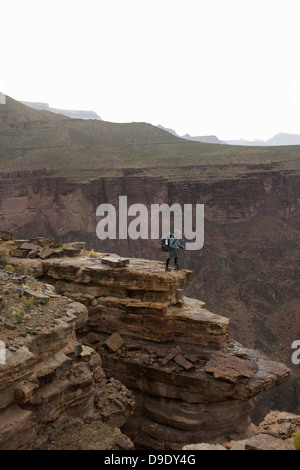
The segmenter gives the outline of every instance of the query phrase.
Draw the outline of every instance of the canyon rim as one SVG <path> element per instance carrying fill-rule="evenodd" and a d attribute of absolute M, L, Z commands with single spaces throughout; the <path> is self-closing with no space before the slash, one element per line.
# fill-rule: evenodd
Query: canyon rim
<path fill-rule="evenodd" d="M 253 432 L 253 423 L 258 425 L 273 409 L 299 415 L 299 366 L 292 361 L 292 344 L 300 339 L 299 306 L 300 159 L 298 146 L 280 147 L 243 147 L 187 141 L 146 123 L 119 124 L 69 118 L 46 111 L 32 109 L 6 96 L 0 107 L 0 196 L 2 247 L 7 257 L 2 269 L 1 341 L 5 343 L 5 357 L 0 364 L 1 380 L 2 446 L 20 448 L 44 446 L 49 437 L 58 446 L 67 441 L 56 439 L 66 426 L 85 424 L 90 431 L 109 436 L 107 448 L 130 449 L 134 445 L 159 449 L 180 448 L 197 440 L 202 442 L 246 438 Z M 187 252 L 179 272 L 164 273 L 164 257 L 157 249 L 158 239 L 98 239 L 96 231 L 98 220 L 95 214 L 100 203 L 118 207 L 119 197 L 125 194 L 129 205 L 140 203 L 150 212 L 152 204 L 176 204 L 205 205 L 205 241 L 202 250 Z M 14 304 L 33 297 L 32 306 L 24 302 L 22 318 L 5 309 L 10 306 L 10 293 Z M 24 291 L 39 292 L 58 304 L 60 311 L 29 294 Z M 49 324 L 29 325 L 25 337 L 21 328 L 44 313 Z M 114 333 L 121 335 L 112 339 L 124 342 L 115 351 L 105 344 Z M 33 291 L 34 283 L 24 266 L 33 270 L 41 290 Z M 14 274 L 14 268 L 21 265 L 25 271 Z M 100 253 L 98 259 L 89 252 Z"/>

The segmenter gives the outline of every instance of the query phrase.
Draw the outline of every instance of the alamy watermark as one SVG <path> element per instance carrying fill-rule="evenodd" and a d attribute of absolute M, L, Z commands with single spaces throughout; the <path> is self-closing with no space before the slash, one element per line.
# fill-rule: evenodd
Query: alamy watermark
<path fill-rule="evenodd" d="M 0 365 L 6 364 L 6 347 L 4 342 L 0 340 Z"/>
<path fill-rule="evenodd" d="M 130 239 L 134 240 L 141 239 L 147 240 L 148 239 L 157 240 L 174 230 L 178 230 L 186 240 L 185 247 L 186 250 L 200 250 L 204 244 L 204 204 L 182 204 L 175 203 L 170 206 L 167 204 L 151 204 L 150 209 L 150 214 L 146 205 L 137 203 L 128 207 L 127 196 L 119 196 L 118 219 L 117 221 L 117 209 L 113 204 L 105 203 L 98 206 L 96 212 L 96 216 L 101 218 L 97 225 L 96 230 L 97 237 L 102 240 L 107 239 Z"/>
<path fill-rule="evenodd" d="M 300 363 L 300 340 L 295 340 L 292 344 L 292 349 L 295 349 L 294 354 L 293 352 L 292 357 L 291 359 L 293 364 L 295 365 L 299 365 Z"/>
<path fill-rule="evenodd" d="M 4 104 L 5 106 L 6 102 L 6 95 L 1 92 L 0 93 L 0 104 Z"/>

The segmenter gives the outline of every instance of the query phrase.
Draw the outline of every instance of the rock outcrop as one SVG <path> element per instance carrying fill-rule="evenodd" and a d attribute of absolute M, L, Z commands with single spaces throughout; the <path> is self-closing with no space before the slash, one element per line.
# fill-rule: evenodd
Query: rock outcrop
<path fill-rule="evenodd" d="M 0 366 L 0 449 L 9 450 L 47 448 L 47 441 L 57 439 L 64 442 L 72 429 L 81 429 L 82 433 L 89 434 L 89 429 L 93 429 L 94 442 L 77 438 L 77 442 L 70 442 L 70 448 L 118 449 L 134 447 L 132 442 L 119 431 L 133 409 L 134 401 L 131 393 L 117 380 L 106 376 L 103 370 L 101 358 L 93 348 L 80 344 L 76 336 L 76 330 L 84 325 L 88 318 L 88 311 L 84 305 L 57 294 L 53 286 L 38 282 L 30 276 L 16 272 L 8 264 L 7 268 L 0 268 L 0 335 L 1 343 Z"/>
<path fill-rule="evenodd" d="M 206 310 L 202 301 L 185 297 L 183 287 L 193 282 L 193 272 L 186 270 L 165 272 L 164 263 L 132 258 L 126 259 L 104 253 L 89 253 L 83 250 L 77 257 L 37 259 L 9 257 L 8 261 L 11 265 L 24 264 L 33 269 L 40 278 L 54 285 L 59 292 L 72 299 L 84 303 L 88 312 L 88 319 L 77 326 L 77 337 L 83 345 L 94 348 L 100 355 L 105 374 L 118 380 L 133 392 L 136 403 L 134 413 L 121 429 L 140 447 L 159 449 L 180 449 L 186 444 L 197 442 L 219 443 L 232 439 L 236 440 L 250 438 L 255 432 L 249 416 L 255 405 L 255 396 L 287 380 L 290 372 L 286 366 L 269 360 L 257 351 L 246 348 L 230 339 L 228 333 L 229 319 Z M 14 254 L 13 240 L 8 249 Z"/>
<path fill-rule="evenodd" d="M 236 442 L 233 441 L 224 443 L 224 446 L 214 446 L 205 443 L 195 444 L 184 446 L 183 450 L 227 450 L 225 449 L 234 450 L 296 450 L 293 437 L 298 428 L 300 430 L 300 416 L 291 413 L 281 412 L 276 410 L 269 413 L 255 431 L 255 435 L 249 439 Z"/>

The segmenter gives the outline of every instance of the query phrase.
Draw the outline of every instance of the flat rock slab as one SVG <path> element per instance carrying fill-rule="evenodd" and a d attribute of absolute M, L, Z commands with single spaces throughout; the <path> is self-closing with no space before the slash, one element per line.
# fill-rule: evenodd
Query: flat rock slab
<path fill-rule="evenodd" d="M 14 245 L 18 248 L 24 243 L 32 243 L 28 240 L 22 239 L 23 240 L 16 239 L 18 240 L 12 240 L 14 241 Z"/>
<path fill-rule="evenodd" d="M 41 249 L 40 248 L 38 245 L 31 243 L 26 242 L 22 243 L 19 247 L 21 250 L 29 251 Z"/>
<path fill-rule="evenodd" d="M 27 254 L 27 252 L 26 250 L 22 250 L 18 248 L 14 248 L 10 251 L 10 255 L 13 257 L 22 258 L 26 258 Z"/>
<path fill-rule="evenodd" d="M 116 257 L 109 256 L 107 257 L 103 257 L 101 260 L 102 263 L 114 267 L 122 267 L 126 266 L 129 262 L 129 260 L 128 258 Z"/>
<path fill-rule="evenodd" d="M 74 257 L 80 256 L 81 252 L 81 250 L 80 248 L 68 247 L 63 249 L 63 252 L 65 256 Z"/>
<path fill-rule="evenodd" d="M 250 439 L 245 442 L 245 450 L 295 450 L 292 439 L 288 439 L 284 440 L 282 439 L 276 438 L 267 434 L 259 434 Z"/>
<path fill-rule="evenodd" d="M 110 350 L 114 352 L 116 351 L 123 345 L 124 341 L 120 334 L 116 332 L 117 333 L 113 333 L 105 342 L 104 345 Z"/>
<path fill-rule="evenodd" d="M 169 292 L 181 287 L 192 282 L 194 278 L 194 272 L 187 270 L 172 271 L 171 273 L 165 272 L 165 263 L 149 260 L 130 258 L 128 264 L 121 269 L 105 264 L 100 261 L 94 260 L 87 256 L 83 256 L 71 258 L 54 259 L 51 255 L 51 259 L 45 259 L 43 264 L 44 268 L 44 273 L 53 278 L 87 284 L 95 284 L 105 286 L 111 286 L 128 290 L 143 290 L 150 291 Z M 114 258 L 114 256 L 109 257 L 103 254 L 103 258 Z M 116 255 L 116 258 L 121 258 Z"/>
<path fill-rule="evenodd" d="M 164 358 L 160 360 L 161 365 L 164 366 L 176 356 L 180 354 L 181 353 L 181 349 L 178 345 L 177 347 L 171 349 L 171 350 Z"/>
<path fill-rule="evenodd" d="M 185 319 L 186 321 L 190 320 L 192 322 L 201 322 L 206 325 L 212 324 L 211 335 L 216 334 L 217 328 L 221 331 L 227 332 L 230 320 L 226 317 L 221 316 L 213 313 L 203 307 L 204 303 L 196 299 L 184 297 L 184 302 L 182 308 L 178 310 L 177 306 L 171 306 L 168 311 L 172 316 L 181 317 Z"/>
<path fill-rule="evenodd" d="M 161 316 L 166 315 L 169 304 L 168 302 L 154 303 L 156 302 L 143 302 L 137 299 L 127 298 L 127 297 L 122 299 L 115 297 L 109 296 L 98 298 L 98 303 L 105 306 L 119 309 L 125 311 L 129 313 L 142 315 L 146 313 L 154 315 L 159 315 Z"/>
<path fill-rule="evenodd" d="M 179 353 L 176 357 L 175 355 L 174 361 L 179 365 L 185 369 L 188 370 L 192 369 L 194 366 L 193 364 L 188 361 L 180 354 Z"/>
<path fill-rule="evenodd" d="M 55 239 L 51 237 L 49 238 L 41 237 L 31 238 L 30 242 L 38 245 L 41 247 L 48 247 L 54 244 Z"/>
<path fill-rule="evenodd" d="M 256 364 L 252 361 L 246 359 L 242 359 L 222 352 L 215 352 L 212 356 L 208 362 L 205 367 L 205 371 L 212 374 L 215 378 L 229 381 L 233 383 L 237 382 L 241 377 L 249 378 L 253 377 L 257 370 Z"/>
<path fill-rule="evenodd" d="M 243 450 L 244 452 L 245 448 L 245 443 L 248 441 L 246 440 L 242 440 L 237 442 L 230 448 L 230 450 L 235 451 L 239 451 Z"/>
<path fill-rule="evenodd" d="M 44 248 L 38 252 L 38 257 L 44 260 L 53 257 L 63 257 L 64 255 L 63 251 L 58 249 L 46 248 Z"/>
<path fill-rule="evenodd" d="M 67 244 L 68 249 L 69 247 L 82 250 L 84 250 L 86 249 L 86 243 L 84 242 L 73 242 L 69 244 Z"/>
<path fill-rule="evenodd" d="M 49 297 L 45 295 L 40 292 L 34 291 L 30 289 L 26 289 L 25 291 L 24 289 L 24 295 L 30 298 L 34 298 L 36 303 L 46 304 L 49 300 Z"/>

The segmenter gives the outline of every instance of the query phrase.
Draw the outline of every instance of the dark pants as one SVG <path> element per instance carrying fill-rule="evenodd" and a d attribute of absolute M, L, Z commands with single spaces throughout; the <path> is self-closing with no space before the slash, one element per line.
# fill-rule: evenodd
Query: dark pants
<path fill-rule="evenodd" d="M 166 268 L 168 268 L 168 266 L 171 260 L 174 260 L 174 262 L 176 269 L 180 269 L 178 267 L 178 254 L 179 250 L 176 249 L 176 250 L 170 248 L 167 256 L 168 256 L 166 260 Z"/>

